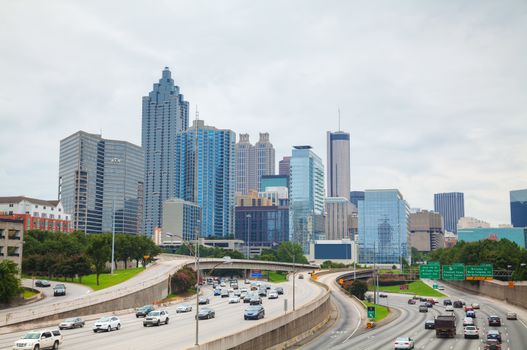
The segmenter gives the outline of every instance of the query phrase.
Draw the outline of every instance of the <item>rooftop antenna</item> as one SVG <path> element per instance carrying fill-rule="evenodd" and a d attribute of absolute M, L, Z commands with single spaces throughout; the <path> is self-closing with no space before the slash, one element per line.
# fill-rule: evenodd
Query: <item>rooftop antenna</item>
<path fill-rule="evenodd" d="M 101 127 L 100 129 L 100 136 L 102 137 L 103 134 L 102 129 Z"/>
<path fill-rule="evenodd" d="M 341 120 L 340 107 L 338 107 L 338 131 L 341 131 Z"/>
<path fill-rule="evenodd" d="M 195 118 L 197 120 L 199 120 L 199 116 L 198 105 L 196 105 L 196 109 Z"/>

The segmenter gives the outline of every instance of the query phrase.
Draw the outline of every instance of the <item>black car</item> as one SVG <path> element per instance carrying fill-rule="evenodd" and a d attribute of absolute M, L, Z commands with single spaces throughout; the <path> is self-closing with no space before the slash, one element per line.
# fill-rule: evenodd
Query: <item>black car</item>
<path fill-rule="evenodd" d="M 150 311 L 156 310 L 155 309 L 153 305 L 146 305 L 142 307 L 136 309 L 136 318 L 142 317 L 146 317 Z"/>
<path fill-rule="evenodd" d="M 65 296 L 66 294 L 66 286 L 63 284 L 58 284 L 53 287 L 54 296 Z"/>
<path fill-rule="evenodd" d="M 264 318 L 265 314 L 264 308 L 260 305 L 255 305 L 248 307 L 244 312 L 244 320 L 255 319 L 259 319 Z"/>
<path fill-rule="evenodd" d="M 250 300 L 250 305 L 261 305 L 262 303 L 262 299 L 259 297 L 252 297 Z"/>
<path fill-rule="evenodd" d="M 424 302 L 428 301 L 428 298 L 427 297 L 421 297 L 418 299 L 422 302 Z"/>
<path fill-rule="evenodd" d="M 255 298 L 255 295 L 251 293 L 247 293 L 243 300 L 244 303 L 250 303 L 250 301 L 254 296 Z"/>
<path fill-rule="evenodd" d="M 500 317 L 492 315 L 488 317 L 488 325 L 491 326 L 501 326 L 501 321 Z"/>
<path fill-rule="evenodd" d="M 199 304 L 202 305 L 209 304 L 210 300 L 208 298 L 204 297 L 200 297 L 199 300 Z"/>
<path fill-rule="evenodd" d="M 431 308 L 433 307 L 433 303 L 429 302 L 427 302 L 425 303 L 426 307 Z"/>
<path fill-rule="evenodd" d="M 435 320 L 426 320 L 425 323 L 425 329 L 435 329 Z"/>
<path fill-rule="evenodd" d="M 383 293 L 379 293 L 379 297 L 382 298 L 388 298 L 388 295 Z"/>
<path fill-rule="evenodd" d="M 283 287 L 277 287 L 275 288 L 276 292 L 280 295 L 283 295 L 284 293 Z"/>
<path fill-rule="evenodd" d="M 212 309 L 206 308 L 201 308 L 198 315 L 198 319 L 202 320 L 203 319 L 208 319 L 215 318 L 215 313 Z"/>
<path fill-rule="evenodd" d="M 443 299 L 443 304 L 444 306 L 451 305 L 452 305 L 452 301 L 449 299 L 445 299 L 444 301 Z"/>
<path fill-rule="evenodd" d="M 36 280 L 35 282 L 35 286 L 38 287 L 50 287 L 51 285 L 51 283 L 49 281 L 45 280 Z"/>
<path fill-rule="evenodd" d="M 458 300 L 459 301 L 454 301 L 453 303 L 453 307 L 456 308 L 461 308 L 463 307 L 463 303 L 462 302 Z"/>
<path fill-rule="evenodd" d="M 487 335 L 487 339 L 494 339 L 498 341 L 500 344 L 502 341 L 501 334 L 498 330 L 494 330 L 492 329 L 488 331 Z"/>

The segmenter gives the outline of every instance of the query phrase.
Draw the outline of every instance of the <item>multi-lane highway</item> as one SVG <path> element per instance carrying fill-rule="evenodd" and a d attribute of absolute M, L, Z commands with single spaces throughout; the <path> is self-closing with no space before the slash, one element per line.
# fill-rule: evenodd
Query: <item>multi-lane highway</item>
<path fill-rule="evenodd" d="M 143 327 L 141 318 L 137 319 L 133 313 L 119 316 L 122 323 L 122 330 L 95 334 L 92 330 L 93 321 L 89 321 L 85 327 L 81 329 L 63 331 L 65 340 L 61 348 L 77 350 L 92 349 L 116 349 L 141 350 L 153 348 L 176 349 L 184 349 L 190 347 L 194 344 L 195 330 L 194 312 L 176 314 L 177 303 L 166 308 L 170 314 L 170 324 L 157 327 Z M 288 299 L 288 306 L 291 311 L 292 299 L 292 280 L 285 283 L 276 284 L 284 287 L 284 294 L 277 299 L 271 301 L 264 297 L 263 304 L 266 314 L 264 319 L 257 321 L 245 321 L 243 317 L 243 311 L 249 305 L 242 302 L 238 304 L 228 304 L 228 298 L 214 297 L 210 287 L 204 287 L 204 293 L 211 301 L 209 307 L 216 311 L 216 318 L 199 322 L 200 343 L 202 343 L 232 334 L 283 314 L 284 310 L 284 299 Z M 296 306 L 300 307 L 310 301 L 324 294 L 324 289 L 306 280 L 296 279 Z M 0 349 L 11 349 L 14 343 L 24 332 L 0 335 Z M 248 286 L 241 283 L 240 287 Z"/>

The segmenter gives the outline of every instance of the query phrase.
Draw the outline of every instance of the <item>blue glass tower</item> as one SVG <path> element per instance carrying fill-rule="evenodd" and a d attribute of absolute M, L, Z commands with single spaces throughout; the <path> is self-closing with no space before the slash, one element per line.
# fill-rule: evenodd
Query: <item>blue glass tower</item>
<path fill-rule="evenodd" d="M 511 219 L 511 223 L 513 227 L 527 227 L 527 188 L 522 190 L 516 190 L 510 191 L 510 201 Z"/>
<path fill-rule="evenodd" d="M 155 228 L 162 226 L 162 206 L 164 201 L 175 196 L 175 192 L 177 177 L 175 159 L 175 144 L 176 134 L 187 129 L 188 125 L 189 104 L 180 93 L 179 87 L 175 85 L 169 69 L 165 66 L 160 81 L 153 85 L 153 89 L 148 96 L 143 97 L 142 106 L 142 145 L 145 156 L 144 167 L 145 171 L 144 180 L 144 233 L 151 236 Z"/>
<path fill-rule="evenodd" d="M 457 233 L 457 223 L 460 218 L 465 216 L 464 209 L 464 194 L 460 192 L 452 192 L 450 193 L 442 193 L 434 194 L 434 211 L 439 213 L 443 216 L 444 222 L 444 226 L 445 230 L 455 233 Z"/>
<path fill-rule="evenodd" d="M 235 183 L 235 133 L 230 130 L 222 130 L 209 126 L 205 126 L 203 120 L 196 120 L 191 128 L 176 135 L 175 142 L 175 167 L 176 177 L 174 197 L 180 198 L 190 202 L 197 202 L 202 211 L 201 230 L 200 236 L 204 237 L 215 236 L 226 236 L 234 233 L 234 205 Z"/>
<path fill-rule="evenodd" d="M 410 250 L 408 244 L 409 229 L 408 229 L 409 207 L 399 191 L 395 189 L 390 189 L 386 190 L 366 190 L 364 194 L 364 200 L 358 200 L 358 225 L 359 247 L 359 259 L 360 263 L 371 264 L 399 264 L 402 257 L 410 263 Z"/>

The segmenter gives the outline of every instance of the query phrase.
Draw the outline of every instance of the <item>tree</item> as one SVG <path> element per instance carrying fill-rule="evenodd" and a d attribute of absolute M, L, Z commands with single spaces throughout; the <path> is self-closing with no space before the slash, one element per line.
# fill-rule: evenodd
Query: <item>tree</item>
<path fill-rule="evenodd" d="M 107 262 L 111 261 L 111 239 L 110 235 L 106 234 L 94 234 L 89 237 L 89 244 L 86 251 L 87 254 L 90 258 L 95 268 L 96 278 L 96 284 L 99 285 L 99 276 L 104 270 Z"/>
<path fill-rule="evenodd" d="M 364 301 L 365 293 L 367 292 L 368 288 L 367 284 L 365 282 L 358 280 L 354 280 L 350 286 L 349 285 L 348 291 L 359 299 Z"/>
<path fill-rule="evenodd" d="M 303 249 L 298 243 L 292 242 L 281 242 L 278 248 L 276 253 L 277 261 L 284 262 L 293 262 L 301 264 L 309 264 L 303 253 Z"/>
<path fill-rule="evenodd" d="M 176 293 L 180 293 L 185 292 L 196 284 L 196 272 L 189 267 L 185 266 L 174 274 L 171 279 L 171 288 L 172 292 Z"/>
<path fill-rule="evenodd" d="M 127 268 L 127 264 L 133 253 L 134 252 L 132 247 L 134 243 L 135 239 L 131 236 L 127 234 L 116 234 L 115 245 L 116 261 L 122 261 L 126 270 Z"/>
<path fill-rule="evenodd" d="M 5 260 L 0 262 L 0 303 L 9 303 L 20 294 L 20 280 L 18 276 L 18 269 L 17 265 L 13 262 L 9 260 Z"/>

